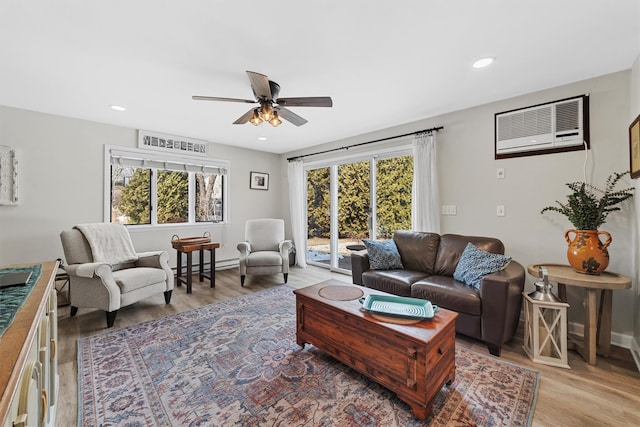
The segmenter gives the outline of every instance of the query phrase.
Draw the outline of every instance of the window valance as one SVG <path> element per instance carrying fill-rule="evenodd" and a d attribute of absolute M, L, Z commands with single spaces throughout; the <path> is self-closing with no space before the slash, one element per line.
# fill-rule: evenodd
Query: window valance
<path fill-rule="evenodd" d="M 209 159 L 191 158 L 166 154 L 160 154 L 150 153 L 143 150 L 138 150 L 132 149 L 128 150 L 115 148 L 109 148 L 107 151 L 109 158 L 109 163 L 122 166 L 151 168 L 176 171 L 197 172 L 227 175 L 229 166 L 228 161 Z"/>

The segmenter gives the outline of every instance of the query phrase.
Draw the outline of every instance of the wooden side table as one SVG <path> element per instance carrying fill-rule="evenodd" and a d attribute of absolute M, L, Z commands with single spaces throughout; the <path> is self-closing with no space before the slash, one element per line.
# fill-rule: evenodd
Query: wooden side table
<path fill-rule="evenodd" d="M 573 286 L 585 288 L 585 300 L 584 339 L 582 343 L 572 340 L 575 348 L 589 364 L 596 365 L 596 353 L 606 357 L 610 355 L 611 331 L 612 297 L 612 290 L 629 289 L 631 286 L 631 279 L 622 275 L 605 271 L 599 275 L 589 275 L 576 272 L 572 267 L 565 265 L 540 263 L 528 265 L 528 273 L 538 278 L 538 269 L 542 266 L 546 267 L 550 281 L 557 282 L 559 297 L 563 302 L 567 302 L 566 286 Z M 601 292 L 599 311 L 597 312 L 597 291 Z"/>
<path fill-rule="evenodd" d="M 192 293 L 192 255 L 194 251 L 199 251 L 199 279 L 201 282 L 205 278 L 209 279 L 211 288 L 215 288 L 215 249 L 220 247 L 220 244 L 216 242 L 200 243 L 189 243 L 183 244 L 175 241 L 171 243 L 177 252 L 177 262 L 176 283 L 179 288 L 183 283 L 186 284 L 188 294 Z M 204 253 L 207 249 L 210 254 L 210 268 L 209 272 L 204 272 Z M 186 259 L 187 263 L 186 268 L 185 277 L 182 277 L 182 253 L 186 254 Z"/>

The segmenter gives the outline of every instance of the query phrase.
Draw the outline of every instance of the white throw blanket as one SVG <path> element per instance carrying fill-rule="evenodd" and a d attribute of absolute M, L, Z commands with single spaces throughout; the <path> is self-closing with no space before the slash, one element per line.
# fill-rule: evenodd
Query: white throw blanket
<path fill-rule="evenodd" d="M 139 258 L 136 253 L 128 231 L 124 225 L 115 223 L 94 223 L 90 224 L 79 224 L 74 227 L 83 233 L 92 251 L 93 259 L 94 262 L 105 262 L 113 265 L 128 262 L 135 261 Z"/>

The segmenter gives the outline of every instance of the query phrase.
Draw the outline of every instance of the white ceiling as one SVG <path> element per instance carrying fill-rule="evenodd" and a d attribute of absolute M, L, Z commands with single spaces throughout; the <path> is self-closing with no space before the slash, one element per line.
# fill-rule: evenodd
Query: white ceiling
<path fill-rule="evenodd" d="M 518 95 L 630 68 L 640 51 L 640 2 L 636 0 L 416 0 L 393 1 L 337 0 L 313 1 L 287 0 L 258 1 L 168 0 L 1 0 L 0 5 L 0 105 L 15 107 L 278 153 L 332 141 Z M 193 101 L 191 95 L 200 95 L 252 99 L 252 93 L 245 69 L 265 74 L 281 85 L 280 97 L 332 96 L 334 108 L 290 107 L 310 122 L 298 128 L 287 122 L 279 127 L 231 124 L 250 108 L 251 104 Z M 470 64 L 484 56 L 497 57 L 493 66 L 479 71 Z M 108 107 L 113 104 L 126 106 L 127 112 L 116 112 Z"/>

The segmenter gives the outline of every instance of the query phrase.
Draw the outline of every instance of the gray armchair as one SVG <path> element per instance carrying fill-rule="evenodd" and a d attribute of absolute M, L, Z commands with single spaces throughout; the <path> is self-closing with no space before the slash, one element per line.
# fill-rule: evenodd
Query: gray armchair
<path fill-rule="evenodd" d="M 70 293 L 71 316 L 75 316 L 79 308 L 98 308 L 106 311 L 107 327 L 113 326 L 119 308 L 147 298 L 160 292 L 164 292 L 165 303 L 170 304 L 173 286 L 173 273 L 169 265 L 169 254 L 165 251 L 136 253 L 126 228 L 120 224 L 81 224 L 70 230 L 63 231 L 60 235 L 67 264 L 64 268 L 70 279 Z"/>
<path fill-rule="evenodd" d="M 237 248 L 240 252 L 240 269 L 241 286 L 244 286 L 246 274 L 261 275 L 266 275 L 284 273 L 284 282 L 287 283 L 289 268 L 289 252 L 292 247 L 292 242 L 285 239 L 284 219 L 254 219 L 245 221 L 245 241 L 238 243 Z"/>

